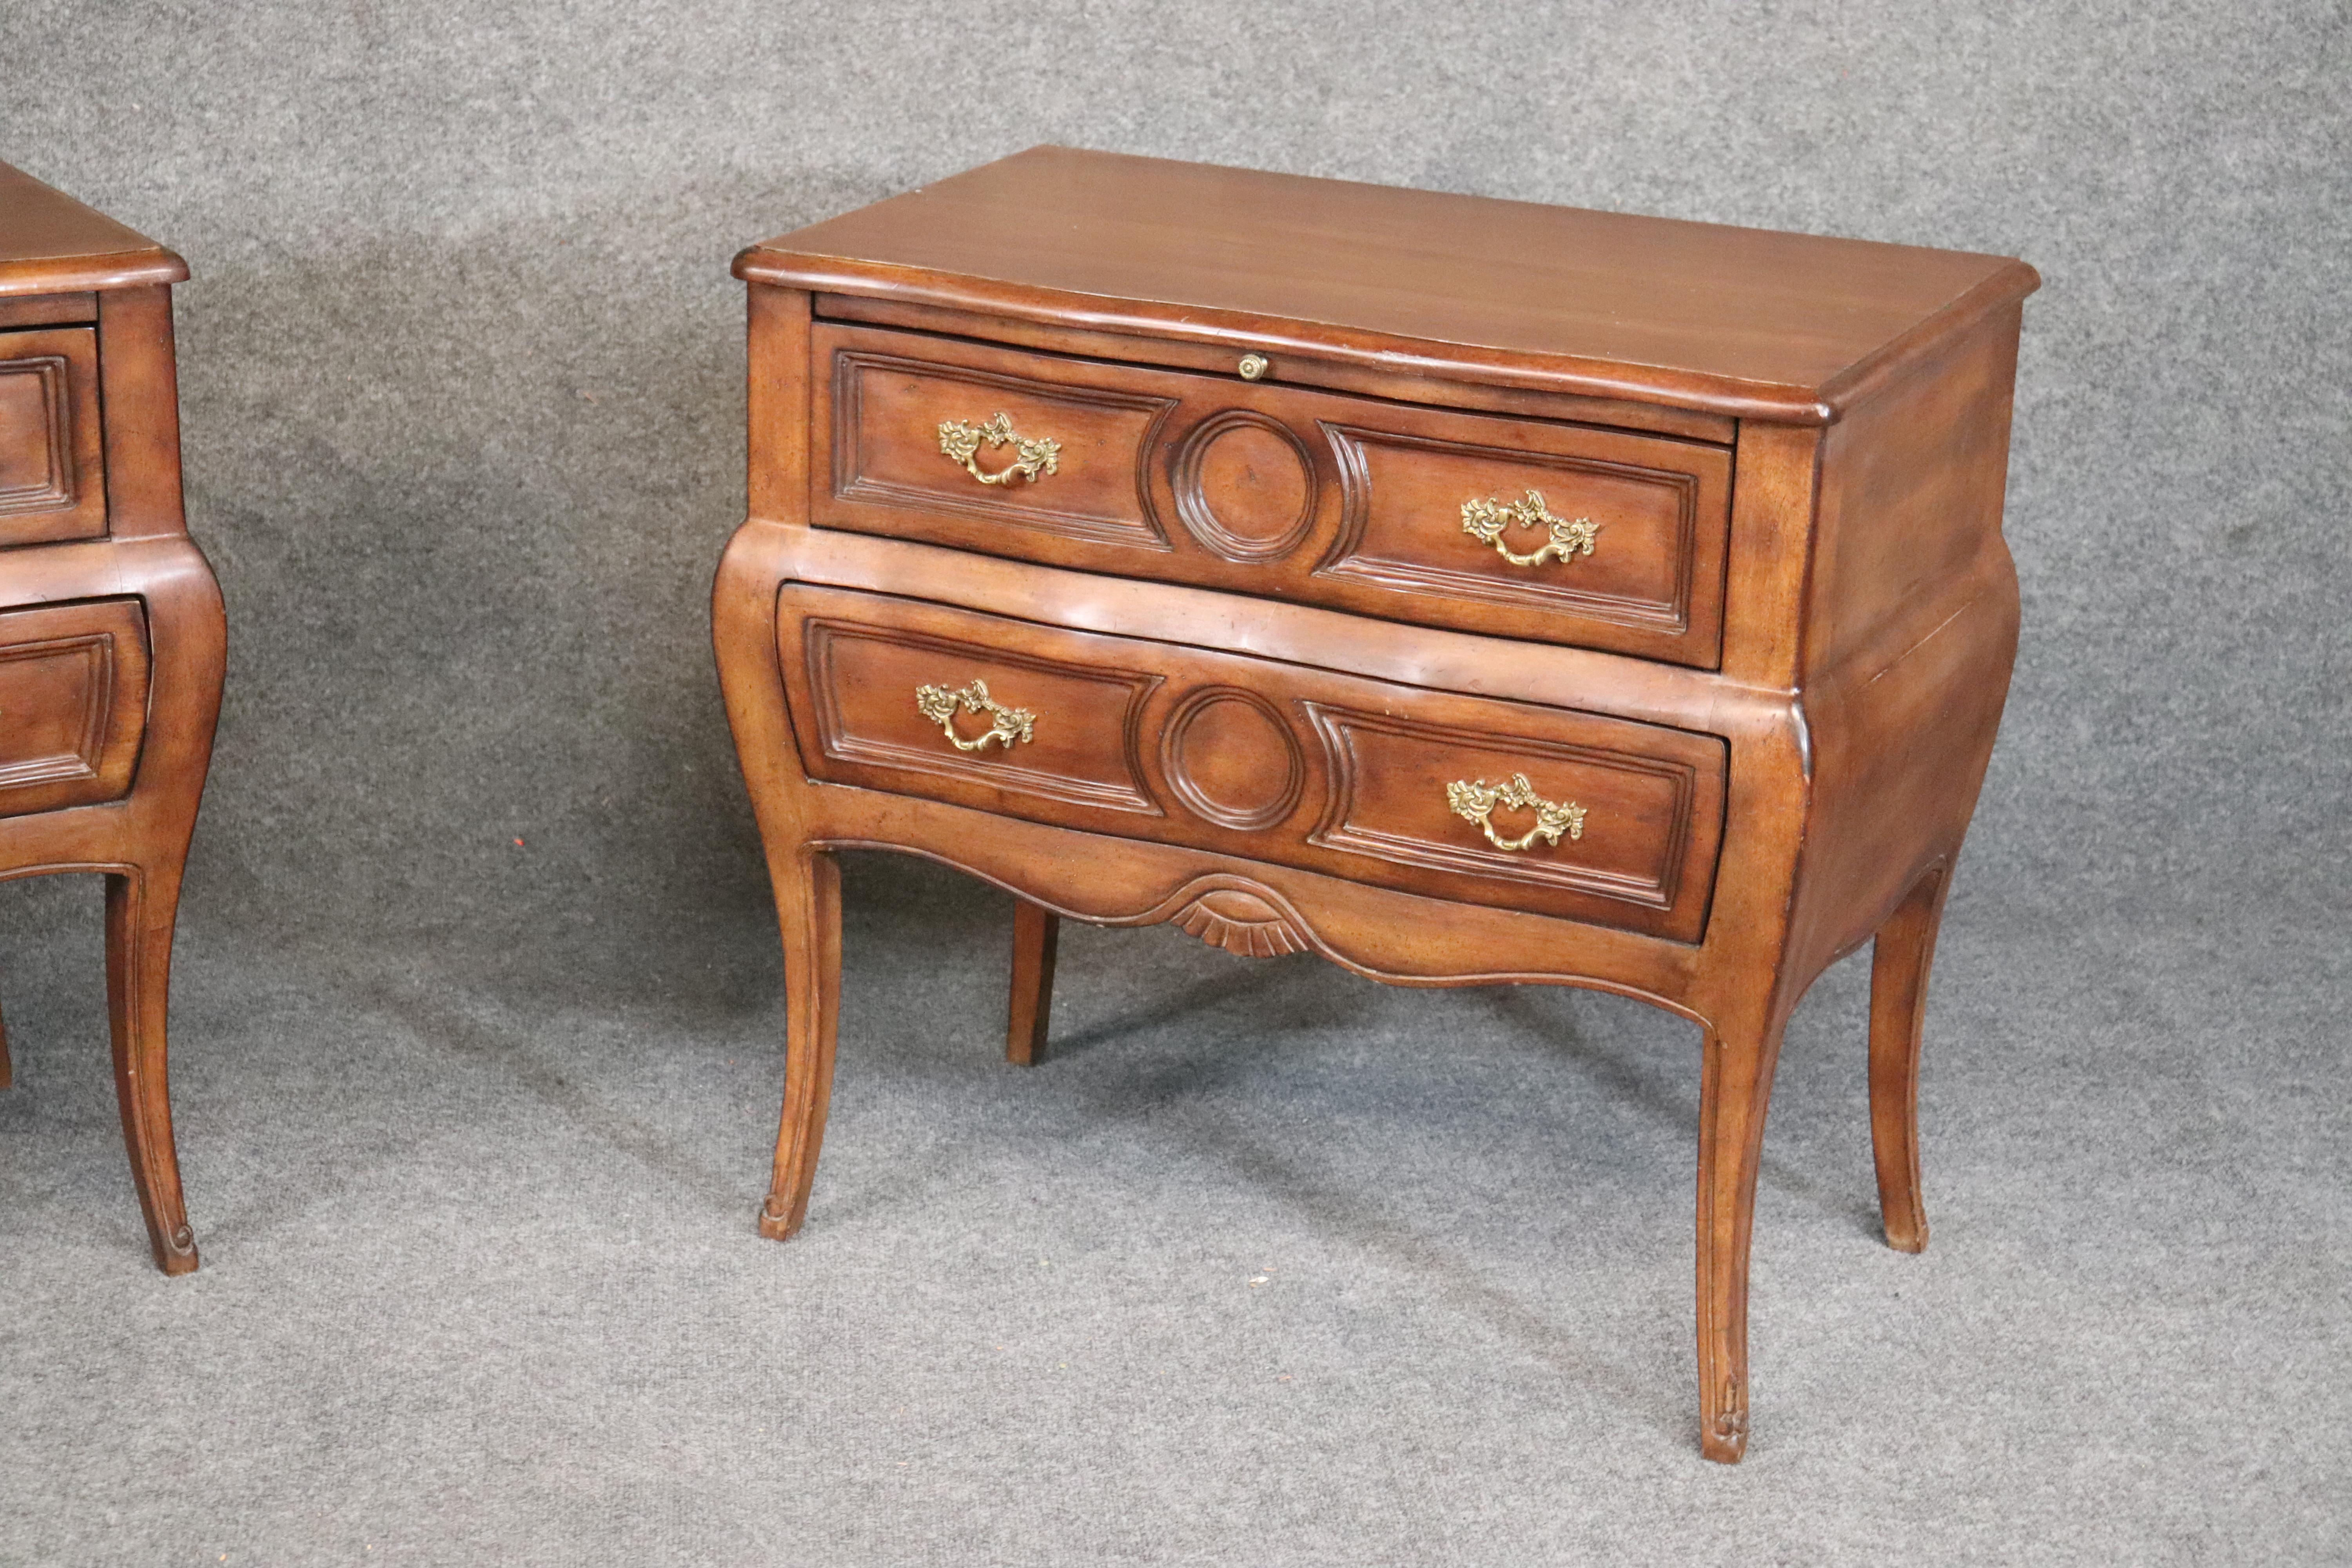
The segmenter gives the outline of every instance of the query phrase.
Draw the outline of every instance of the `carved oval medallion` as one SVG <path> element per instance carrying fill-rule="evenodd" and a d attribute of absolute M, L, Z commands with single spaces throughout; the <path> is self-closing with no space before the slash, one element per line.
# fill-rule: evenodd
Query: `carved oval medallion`
<path fill-rule="evenodd" d="M 1241 830 L 1258 830 L 1283 820 L 1296 805 L 1304 783 L 1304 761 L 1292 730 L 1271 701 L 1237 688 L 1211 688 L 1191 694 L 1178 708 L 1163 731 L 1161 764 L 1171 790 L 1189 809 L 1210 822 Z"/>
<path fill-rule="evenodd" d="M 1286 426 L 1256 413 L 1233 409 L 1206 420 L 1186 437 L 1174 464 L 1172 480 L 1180 518 L 1202 545 L 1228 560 L 1252 563 L 1275 560 L 1297 549 L 1313 523 L 1317 484 L 1312 458 L 1304 445 Z"/>

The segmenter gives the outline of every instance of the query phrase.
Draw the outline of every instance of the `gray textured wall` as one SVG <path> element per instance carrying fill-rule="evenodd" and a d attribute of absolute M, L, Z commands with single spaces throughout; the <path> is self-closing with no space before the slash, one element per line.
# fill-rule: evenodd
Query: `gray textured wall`
<path fill-rule="evenodd" d="M 705 644 L 707 576 L 740 506 L 740 292 L 724 269 L 736 247 L 1042 140 L 1622 210 L 2018 254 L 2047 279 L 2027 311 L 2009 514 L 2027 615 L 2015 691 L 1973 845 L 1966 907 L 2087 914 L 2121 904 L 2191 907 L 2286 886 L 2335 900 L 2345 853 L 2347 436 L 2352 436 L 2352 28 L 2343 4 L 1958 7 L 1113 5 L 81 5 L 15 0 L 0 153 L 184 251 L 196 277 L 180 296 L 190 513 L 226 588 L 233 634 L 229 690 L 190 915 L 275 939 L 365 928 L 489 935 L 532 912 L 583 955 L 702 920 L 755 921 L 764 900 Z"/>

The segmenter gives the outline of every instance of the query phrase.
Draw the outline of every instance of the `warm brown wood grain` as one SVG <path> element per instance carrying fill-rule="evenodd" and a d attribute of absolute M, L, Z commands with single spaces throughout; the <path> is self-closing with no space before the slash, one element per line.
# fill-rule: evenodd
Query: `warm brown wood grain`
<path fill-rule="evenodd" d="M 91 323 L 97 317 L 97 296 L 93 293 L 82 293 L 23 296 L 0 296 L 0 329 Z"/>
<path fill-rule="evenodd" d="M 13 167 L 0 163 L 0 295 L 60 295 L 139 284 L 169 284 L 187 278 L 186 265 L 179 257 L 134 231 Z"/>
<path fill-rule="evenodd" d="M 1732 457 L 1727 447 L 1616 430 L 1387 403 L 1242 379 L 1011 351 L 974 342 L 817 322 L 813 331 L 814 407 L 809 516 L 820 525 L 941 543 L 992 554 L 1336 605 L 1376 616 L 1621 651 L 1706 667 L 1717 661 Z M 1596 525 L 1591 552 L 1519 566 L 1464 529 L 1465 502 L 1521 503 L 1532 490 L 1557 517 Z M 1001 413 L 1017 436 L 1059 442 L 1055 471 L 990 485 L 941 451 L 941 424 L 983 425 Z M 1522 558 L 1541 549 L 1545 530 L 1514 524 L 1501 541 Z M 1013 455 L 1000 447 L 976 457 L 983 475 L 1003 471 Z"/>
<path fill-rule="evenodd" d="M 97 332 L 88 326 L 0 332 L 0 547 L 102 536 L 107 531 L 107 496 L 100 407 Z"/>
<path fill-rule="evenodd" d="M 1919 1061 L 1928 972 L 1949 880 L 1947 868 L 1939 864 L 1924 874 L 1877 932 L 1874 949 L 1869 1025 L 1869 1089 L 1874 1153 L 1885 1239 L 1892 1247 L 1913 1254 L 1925 1250 L 1929 1234 L 1922 1200 L 1917 1119 Z"/>
<path fill-rule="evenodd" d="M 814 778 L 920 794 L 1046 822 L 1229 850 L 1438 896 L 1535 910 L 1696 941 L 1703 924 L 1720 834 L 1726 748 L 1721 739 L 1561 710 L 1437 693 L 1211 651 L 1018 622 L 929 604 L 794 584 L 782 589 L 778 637 L 803 764 Z M 1448 806 L 1448 783 L 1501 784 L 1522 773 L 1543 798 L 1583 806 L 1581 837 L 1507 852 Z M 919 687 L 960 689 L 978 679 L 994 700 L 1034 715 L 1030 740 L 961 751 L 916 703 Z M 1255 723 L 1233 722 L 1210 779 L 1189 773 L 1183 725 L 1202 697 L 1255 698 Z M 1534 826 L 1532 812 L 1502 807 L 1492 820 L 1507 839 Z M 986 721 L 960 713 L 948 721 L 968 743 L 987 734 Z M 1229 809 L 1197 809 L 1215 790 Z"/>
<path fill-rule="evenodd" d="M 149 664 L 143 612 L 136 599 L 111 599 L 39 608 L 0 610 L 0 817 L 117 799 L 129 792 L 147 712 Z"/>
<path fill-rule="evenodd" d="M 1286 354 L 1277 363 L 1270 362 L 1264 378 L 1278 384 L 1310 386 L 1391 401 L 1468 409 L 1668 435 L 1727 446 L 1737 438 L 1738 420 L 1679 407 L 1448 378 L 1386 366 Z M 816 318 L 887 326 L 986 342 L 1030 347 L 1073 356 L 1192 370 L 1223 375 L 1234 374 L 1241 353 L 1230 345 L 1191 342 L 1172 338 L 1085 330 L 1052 322 L 929 306 L 886 298 L 830 294 L 816 296 L 811 307 Z"/>
<path fill-rule="evenodd" d="M 1015 899 L 1008 1010 L 1006 1059 L 1015 1066 L 1034 1066 L 1044 1059 L 1049 1029 L 1054 974 L 1058 943 L 1059 918 L 1030 900 Z"/>
<path fill-rule="evenodd" d="M 0 879 L 76 870 L 104 875 L 110 1020 L 119 1107 L 138 1194 L 158 1266 L 171 1275 L 192 1271 L 199 1261 L 181 1192 L 168 1092 L 167 1031 L 170 958 L 181 880 L 211 751 L 226 656 L 220 591 L 186 531 L 181 504 L 176 387 L 168 282 L 186 275 L 178 258 L 14 171 L 0 165 L 0 291 L 17 321 L 96 321 L 97 326 L 0 333 L 0 369 L 28 342 L 63 341 L 75 410 L 72 448 L 96 525 L 28 535 L 11 526 L 40 512 L 1 513 L 0 566 Z M 11 426 L 0 407 L 0 445 Z"/>
<path fill-rule="evenodd" d="M 1251 349 L 1692 408 L 1727 416 L 1819 423 L 1836 416 L 1844 389 L 1956 323 L 2032 291 L 2032 269 L 2008 258 L 1586 211 L 1042 146 L 866 208 L 766 241 L 738 257 L 736 274 L 752 281 Z"/>
<path fill-rule="evenodd" d="M 751 250 L 736 268 L 751 281 L 751 513 L 727 550 L 713 597 L 719 672 L 777 895 L 788 965 L 787 1096 L 762 1230 L 783 1237 L 803 1223 L 835 1042 L 838 921 L 826 879 L 835 851 L 876 847 L 934 858 L 1017 897 L 1007 1057 L 1032 1062 L 1043 1052 L 1056 920 L 1176 926 L 1241 956 L 1308 952 L 1392 984 L 1563 984 L 1631 995 L 1689 1019 L 1699 1032 L 1696 1279 L 1700 1451 L 1732 1462 L 1748 1442 L 1748 1288 L 1757 1173 L 1778 1049 L 1790 1012 L 1828 963 L 1877 936 L 1869 1053 L 1873 1140 L 1890 1245 L 1920 1245 L 1916 1076 L 1935 924 L 1989 756 L 2015 647 L 2019 595 L 1999 527 L 2021 299 L 2036 279 L 2016 262 L 1264 176 L 1045 149 Z M 1499 568 L 1444 555 L 1466 489 L 1540 488 L 1553 516 L 1590 504 L 1622 552 L 1577 581 L 1614 605 L 1548 603 Z M 1586 809 L 1582 835 L 1509 851 L 1452 810 L 1446 783 L 1509 773 Z M 938 451 L 940 420 L 984 421 L 1002 409 L 1024 436 L 1066 437 L 1056 473 L 984 487 Z M 1029 739 L 972 747 L 989 718 L 925 719 L 912 688 L 978 679 L 997 703 L 1032 710 Z M 1503 811 L 1490 820 L 1507 842 L 1539 818 Z"/>

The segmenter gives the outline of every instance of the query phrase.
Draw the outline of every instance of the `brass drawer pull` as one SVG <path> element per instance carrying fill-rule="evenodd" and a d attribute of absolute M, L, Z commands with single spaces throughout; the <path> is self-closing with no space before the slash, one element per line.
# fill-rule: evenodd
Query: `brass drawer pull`
<path fill-rule="evenodd" d="M 1528 848 L 1539 836 L 1549 845 L 1557 846 L 1563 832 L 1572 840 L 1580 839 L 1587 809 L 1573 803 L 1554 803 L 1536 795 L 1525 773 L 1516 773 L 1505 784 L 1494 786 L 1483 781 L 1455 781 L 1447 785 L 1448 802 L 1455 814 L 1480 826 L 1488 840 L 1497 847 L 1510 852 Z M 1507 840 L 1496 833 L 1490 817 L 1497 805 L 1537 811 L 1537 824 L 1520 837 Z"/>
<path fill-rule="evenodd" d="M 1031 741 L 1035 716 L 1031 710 L 1001 705 L 990 698 L 984 680 L 976 678 L 961 690 L 951 691 L 942 686 L 922 685 L 915 692 L 916 704 L 923 716 L 940 724 L 945 737 L 961 752 L 976 752 L 997 741 L 1008 750 L 1016 742 Z M 976 740 L 967 741 L 956 733 L 952 721 L 958 711 L 990 714 L 992 728 Z"/>
<path fill-rule="evenodd" d="M 1534 567 L 1555 556 L 1564 562 L 1577 554 L 1592 555 L 1598 526 L 1588 518 L 1567 521 L 1550 514 L 1540 491 L 1530 489 L 1522 500 L 1505 502 L 1486 499 L 1468 500 L 1462 507 L 1463 531 L 1494 547 L 1504 559 L 1517 566 Z M 1531 554 L 1515 553 L 1503 540 L 1503 531 L 1508 524 L 1525 527 L 1549 526 L 1549 541 Z"/>
<path fill-rule="evenodd" d="M 942 422 L 938 428 L 940 452 L 961 466 L 983 485 L 1006 484 L 1016 477 L 1035 482 L 1041 474 L 1055 474 L 1060 443 L 1052 437 L 1024 438 L 1013 430 L 1008 415 L 1000 411 L 987 423 L 976 426 L 959 421 Z M 983 444 L 991 447 L 1013 447 L 1016 460 L 993 474 L 982 470 L 974 459 Z"/>

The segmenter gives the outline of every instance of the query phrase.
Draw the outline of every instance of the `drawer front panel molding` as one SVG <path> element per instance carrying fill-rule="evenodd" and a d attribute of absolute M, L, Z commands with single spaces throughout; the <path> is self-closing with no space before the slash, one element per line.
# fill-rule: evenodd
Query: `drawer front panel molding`
<path fill-rule="evenodd" d="M 1210 847 L 1423 893 L 1602 923 L 1689 942 L 1701 936 L 1722 827 L 1727 747 L 1721 740 L 1599 715 L 1424 690 L 1247 657 L 1050 627 L 885 595 L 793 584 L 782 590 L 779 642 L 809 774 L 1101 832 Z M 1448 784 L 1524 775 L 1541 798 L 1574 805 L 1578 831 L 1546 841 L 1539 809 L 1501 802 L 1484 821 L 1456 812 Z M 995 738 L 1007 722 L 988 710 L 1011 710 L 1026 734 Z M 947 701 L 979 684 L 983 702 Z M 1525 835 L 1532 841 L 1513 851 L 1496 839 Z"/>
<path fill-rule="evenodd" d="M 1711 668 L 1719 659 L 1732 456 L 1720 446 L 1631 431 L 1387 403 L 1258 380 L 1108 363 L 870 328 L 818 322 L 812 334 L 818 386 L 810 438 L 830 458 L 812 464 L 812 521 L 1049 563 L 1323 604 L 1391 619 L 1600 648 Z"/>
<path fill-rule="evenodd" d="M 1166 537 L 1143 500 L 1142 464 L 1174 402 L 1099 388 L 1086 392 L 1036 379 L 936 364 L 901 356 L 844 351 L 834 364 L 833 493 L 846 503 L 964 514 L 1046 536 L 1153 552 L 1168 549 Z M 1024 475 L 1019 447 L 1050 441 L 1053 449 Z M 956 457 L 961 429 L 982 436 L 970 455 Z M 1017 455 L 982 454 L 982 444 L 1013 446 Z M 992 426 L 1006 430 L 1010 442 L 984 443 Z M 1065 452 L 1084 454 L 1083 460 L 1065 461 Z"/>
<path fill-rule="evenodd" d="M 998 644 L 932 635 L 876 616 L 852 620 L 812 616 L 803 625 L 802 648 L 820 764 L 837 764 L 845 775 L 920 776 L 956 789 L 950 799 L 1000 799 L 1012 810 L 1023 800 L 1110 812 L 1156 814 L 1135 759 L 1141 706 L 1159 679 L 1147 672 L 1035 657 Z M 922 694 L 950 689 L 959 696 L 977 686 L 1018 705 L 1020 738 L 992 749 L 986 742 L 1002 721 L 971 721 L 965 702 L 943 715 Z"/>
<path fill-rule="evenodd" d="M 147 705 L 148 661 L 143 618 L 136 600 L 106 601 L 0 613 L 0 816 L 12 816 L 121 798 L 131 788 Z"/>
<path fill-rule="evenodd" d="M 1324 574 L 1402 595 L 1525 609 L 1649 630 L 1670 638 L 1688 636 L 1699 582 L 1711 589 L 1703 615 L 1717 614 L 1726 542 L 1729 485 L 1728 458 L 1696 462 L 1679 450 L 1669 455 L 1682 466 L 1666 469 L 1587 454 L 1554 454 L 1501 443 L 1527 442 L 1528 426 L 1494 419 L 1474 428 L 1465 417 L 1461 436 L 1482 436 L 1497 444 L 1416 437 L 1332 425 L 1324 427 L 1342 473 L 1346 523 Z M 1431 525 L 1450 513 L 1450 531 Z"/>
<path fill-rule="evenodd" d="M 98 393 L 96 333 L 88 327 L 0 332 L 0 547 L 103 536 L 106 531 L 106 506 Z"/>

